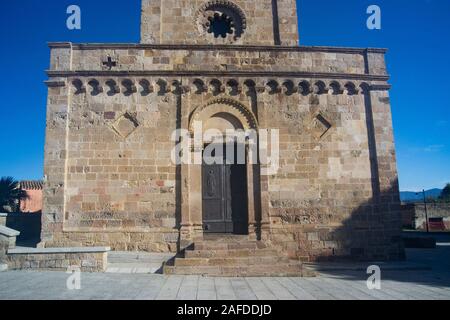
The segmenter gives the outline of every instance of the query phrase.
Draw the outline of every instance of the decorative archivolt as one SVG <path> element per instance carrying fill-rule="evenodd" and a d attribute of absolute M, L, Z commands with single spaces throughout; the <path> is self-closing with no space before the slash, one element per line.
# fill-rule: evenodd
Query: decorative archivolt
<path fill-rule="evenodd" d="M 267 94 L 271 95 L 278 94 L 289 96 L 296 94 L 307 96 L 312 94 L 317 95 L 329 94 L 334 95 L 355 95 L 367 92 L 374 88 L 383 87 L 380 89 L 387 89 L 388 85 L 372 85 L 366 82 L 317 79 L 264 79 L 258 78 L 258 80 L 237 78 L 222 79 L 214 78 L 201 78 L 189 79 L 185 84 L 178 80 L 173 80 L 161 78 L 125 78 L 121 79 L 105 78 L 98 79 L 94 78 L 81 79 L 77 78 L 70 81 L 74 94 L 78 94 L 85 93 L 93 95 L 106 94 L 110 96 L 118 94 L 122 94 L 128 96 L 135 94 L 140 94 L 144 96 L 154 93 L 158 95 L 175 94 L 211 94 L 214 96 L 224 95 L 233 96 L 237 96 L 241 94 Z"/>
<path fill-rule="evenodd" d="M 241 123 L 243 130 L 252 129 L 257 129 L 258 127 L 257 119 L 256 118 L 252 111 L 243 104 L 233 99 L 224 97 L 213 99 L 209 101 L 209 102 L 202 106 L 197 107 L 191 115 L 189 123 L 189 130 L 192 134 L 194 130 L 194 125 L 195 121 L 199 121 L 203 123 L 207 120 L 216 115 L 225 113 L 235 117 Z"/>

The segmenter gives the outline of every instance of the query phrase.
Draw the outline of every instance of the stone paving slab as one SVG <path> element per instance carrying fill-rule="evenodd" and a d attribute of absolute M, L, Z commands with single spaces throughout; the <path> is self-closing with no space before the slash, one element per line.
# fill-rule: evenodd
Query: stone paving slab
<path fill-rule="evenodd" d="M 320 272 L 333 271 L 363 271 L 367 270 L 369 263 L 325 263 L 305 263 L 304 266 L 309 269 Z M 402 262 L 372 262 L 369 264 L 379 266 L 382 270 L 389 271 L 411 271 L 428 270 L 432 270 L 432 267 L 428 265 L 418 263 Z"/>
<path fill-rule="evenodd" d="M 116 264 L 111 264 L 107 267 L 106 271 L 107 273 L 132 274 L 136 273 L 143 274 L 153 274 L 158 272 L 161 268 L 161 264 L 155 264 L 147 263 L 149 264 L 135 263 L 114 263 Z"/>
<path fill-rule="evenodd" d="M 348 271 L 337 274 L 323 274 L 315 278 L 209 278 L 197 276 L 168 276 L 152 274 L 127 274 L 85 273 L 81 274 L 81 290 L 68 290 L 66 284 L 69 274 L 58 272 L 9 271 L 0 273 L 0 300 L 16 299 L 25 300 L 101 300 L 105 299 L 124 300 L 283 300 L 422 300 L 450 300 L 450 273 L 436 273 L 413 271 L 404 272 L 396 271 L 391 271 L 383 273 L 381 290 L 369 290 L 366 285 L 367 275 L 363 272 Z"/>
<path fill-rule="evenodd" d="M 171 253 L 156 253 L 134 252 L 108 252 L 108 266 L 105 272 L 109 273 L 130 274 L 130 273 L 147 274 L 161 273 L 163 264 L 172 258 L 175 255 Z"/>
<path fill-rule="evenodd" d="M 295 277 L 277 278 L 222 278 L 224 277 L 212 278 L 197 276 L 169 276 L 156 274 L 86 273 L 81 273 L 81 290 L 68 290 L 66 283 L 70 274 L 62 272 L 16 271 L 0 272 L 0 300 L 16 299 L 25 300 L 102 300 L 106 299 L 123 300 L 241 300 L 393 300 L 450 300 L 450 246 L 440 246 L 432 250 L 408 250 L 408 262 L 401 264 L 406 268 L 393 268 L 394 264 L 381 264 L 381 290 L 369 290 L 366 283 L 368 276 L 366 270 L 368 265 L 359 264 L 349 265 L 345 268 L 323 268 L 316 278 L 299 278 Z M 413 268 L 414 265 L 422 265 L 428 268 Z"/>

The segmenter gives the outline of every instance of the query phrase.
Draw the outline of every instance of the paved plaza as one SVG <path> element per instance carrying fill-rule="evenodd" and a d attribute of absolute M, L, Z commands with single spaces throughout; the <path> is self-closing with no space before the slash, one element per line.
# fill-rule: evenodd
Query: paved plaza
<path fill-rule="evenodd" d="M 59 272 L 7 272 L 0 275 L 0 299 L 9 299 L 56 300 L 63 299 L 102 300 L 106 299 L 145 300 L 285 300 L 397 300 L 424 299 L 430 300 L 445 299 L 450 299 L 450 277 L 422 272 L 407 272 L 400 275 L 398 271 L 386 273 L 387 279 L 382 281 L 382 290 L 367 290 L 365 279 L 361 278 L 362 274 L 357 272 L 348 272 L 340 277 L 327 275 L 314 278 L 205 278 L 197 276 L 169 276 L 134 274 L 82 274 L 82 290 L 68 290 L 66 286 L 67 274 Z"/>
<path fill-rule="evenodd" d="M 208 278 L 196 276 L 168 276 L 152 274 L 81 273 L 81 290 L 68 290 L 66 283 L 69 275 L 62 272 L 43 272 L 9 271 L 0 273 L 0 299 L 52 299 L 91 299 L 99 300 L 103 299 L 170 300 L 176 299 L 187 300 L 318 300 L 326 299 L 341 300 L 399 300 L 422 299 L 432 300 L 441 299 L 450 299 L 450 244 L 441 242 L 436 249 L 416 249 L 407 251 L 408 259 L 407 263 L 381 264 L 381 290 L 368 290 L 366 283 L 368 276 L 365 269 L 368 265 L 361 264 L 343 265 L 323 265 L 318 276 L 314 278 Z"/>

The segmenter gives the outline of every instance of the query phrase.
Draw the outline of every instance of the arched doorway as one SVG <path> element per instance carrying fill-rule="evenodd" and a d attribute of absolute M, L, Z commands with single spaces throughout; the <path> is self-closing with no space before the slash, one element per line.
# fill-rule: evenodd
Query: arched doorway
<path fill-rule="evenodd" d="M 246 151 L 245 140 L 238 141 L 234 135 L 238 132 L 243 132 L 244 127 L 234 115 L 224 112 L 220 112 L 213 115 L 203 123 L 203 133 L 211 133 L 210 141 L 205 141 L 205 146 L 203 151 L 202 178 L 202 220 L 204 233 L 215 233 L 248 234 L 248 198 L 246 163 Z"/>
<path fill-rule="evenodd" d="M 220 143 L 214 145 L 210 144 L 205 147 L 204 154 L 211 152 L 214 158 L 223 161 L 204 161 L 208 157 L 204 157 L 202 168 L 202 213 L 203 231 L 206 233 L 215 233 L 248 234 L 248 196 L 246 164 L 237 162 L 238 154 L 240 149 L 245 151 L 245 147 L 235 143 L 229 145 Z"/>
<path fill-rule="evenodd" d="M 201 224 L 202 233 L 224 233 L 246 235 L 250 233 L 254 235 L 256 222 L 255 211 L 255 192 L 260 188 L 253 185 L 260 183 L 254 179 L 254 164 L 250 164 L 248 160 L 249 145 L 246 139 L 237 138 L 229 133 L 238 131 L 243 132 L 251 129 L 257 131 L 256 119 L 251 111 L 237 101 L 226 98 L 219 98 L 211 101 L 205 106 L 197 108 L 190 117 L 190 129 L 193 137 L 194 122 L 202 122 L 202 133 L 210 138 L 204 139 L 202 146 L 194 147 L 193 152 L 202 155 L 202 165 L 193 164 L 189 166 L 188 173 L 191 183 L 189 191 L 189 216 L 191 225 L 200 227 L 197 221 Z M 204 161 L 209 157 L 213 157 L 208 162 Z"/>

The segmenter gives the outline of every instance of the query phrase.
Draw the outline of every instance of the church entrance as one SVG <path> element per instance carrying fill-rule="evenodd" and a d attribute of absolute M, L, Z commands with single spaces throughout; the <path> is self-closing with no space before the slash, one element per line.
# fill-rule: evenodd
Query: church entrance
<path fill-rule="evenodd" d="M 215 151 L 211 152 L 211 156 L 217 159 L 223 157 L 223 161 L 207 162 L 203 156 L 202 175 L 203 225 L 204 233 L 227 233 L 231 234 L 244 235 L 248 234 L 248 208 L 247 171 L 245 161 L 245 153 L 243 159 L 239 159 L 238 154 L 238 145 L 235 143 L 234 152 L 227 149 L 225 145 L 216 146 Z M 220 156 L 215 154 L 220 147 L 223 151 Z M 245 147 L 240 150 L 245 150 Z"/>

